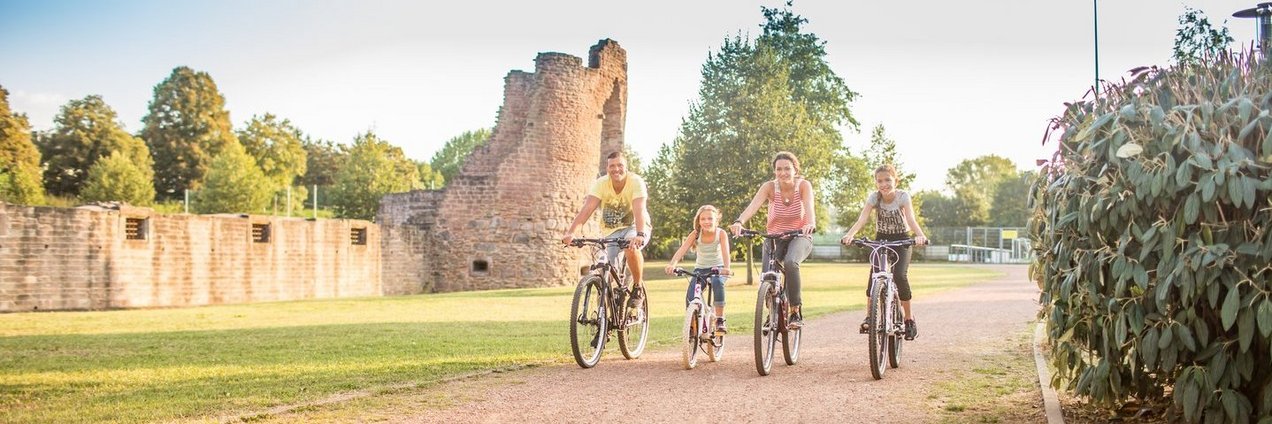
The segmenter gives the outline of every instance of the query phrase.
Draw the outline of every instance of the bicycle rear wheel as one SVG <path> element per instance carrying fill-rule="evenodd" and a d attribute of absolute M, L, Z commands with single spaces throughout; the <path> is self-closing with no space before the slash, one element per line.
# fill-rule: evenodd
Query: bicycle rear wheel
<path fill-rule="evenodd" d="M 876 379 L 881 379 L 885 371 L 885 361 L 884 356 L 887 349 L 887 334 L 889 330 L 885 328 L 886 314 L 885 306 L 886 281 L 875 281 L 876 290 L 871 292 L 868 305 L 868 320 L 870 327 L 868 352 L 872 376 Z"/>
<path fill-rule="evenodd" d="M 601 278 L 594 276 L 586 276 L 579 282 L 574 295 L 571 309 L 570 328 L 570 338 L 573 355 L 578 365 L 583 368 L 590 368 L 596 365 L 600 358 L 606 341 L 607 323 L 605 301 L 601 285 Z"/>
<path fill-rule="evenodd" d="M 764 377 L 770 374 L 776 346 L 777 328 L 777 321 L 776 299 L 772 292 L 772 282 L 765 281 L 760 284 L 758 291 L 755 309 L 754 326 L 754 347 L 756 371 Z"/>
<path fill-rule="evenodd" d="M 700 340 L 699 336 L 700 332 L 698 326 L 700 319 L 701 308 L 699 303 L 691 303 L 687 308 L 684 319 L 684 323 L 682 327 L 682 365 L 685 370 L 692 369 L 697 365 L 697 353 L 699 349 Z"/>
<path fill-rule="evenodd" d="M 901 307 L 899 299 L 894 297 L 891 303 L 892 304 L 891 311 L 893 325 L 888 336 L 888 363 L 891 368 L 898 368 L 900 364 L 900 359 L 902 354 L 903 340 L 903 327 L 898 331 L 897 323 L 903 325 L 904 321 Z"/>
<path fill-rule="evenodd" d="M 648 333 L 648 296 L 642 296 L 642 302 L 633 308 L 626 308 L 624 322 L 618 324 L 618 340 L 621 352 L 626 359 L 636 359 L 642 354 L 645 347 Z M 644 294 L 645 289 L 643 285 L 638 289 Z M 630 287 L 631 281 L 628 275 L 628 282 Z"/>

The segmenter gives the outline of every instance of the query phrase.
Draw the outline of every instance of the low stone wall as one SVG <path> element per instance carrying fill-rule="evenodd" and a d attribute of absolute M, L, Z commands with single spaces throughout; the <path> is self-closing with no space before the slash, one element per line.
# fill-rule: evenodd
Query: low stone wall
<path fill-rule="evenodd" d="M 77 208 L 32 207 L 0 203 L 0 312 L 190 306 L 215 304 L 381 295 L 381 245 L 378 225 L 359 220 L 320 220 L 242 215 L 162 215 L 143 208 L 86 206 Z"/>

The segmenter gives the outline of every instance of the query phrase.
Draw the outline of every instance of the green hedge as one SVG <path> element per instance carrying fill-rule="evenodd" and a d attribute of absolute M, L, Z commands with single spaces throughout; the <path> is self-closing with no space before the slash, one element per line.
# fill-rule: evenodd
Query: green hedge
<path fill-rule="evenodd" d="M 1272 133 L 1272 68 L 1230 57 L 1193 66 L 1144 70 L 1126 83 L 1109 87 L 1094 100 L 1070 104 L 1052 129 L 1060 132 L 1058 152 L 1031 189 L 1033 215 L 1029 226 L 1036 256 L 1031 272 L 1042 288 L 1043 313 L 1052 347 L 1051 360 L 1058 371 L 1052 383 L 1109 409 L 1135 399 L 1150 404 L 1171 401 L 1164 413 L 1191 422 L 1272 422 L 1272 200 Z"/>

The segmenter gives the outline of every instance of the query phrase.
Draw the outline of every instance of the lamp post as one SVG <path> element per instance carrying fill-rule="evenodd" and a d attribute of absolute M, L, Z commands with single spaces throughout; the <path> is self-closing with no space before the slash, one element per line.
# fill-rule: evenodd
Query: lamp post
<path fill-rule="evenodd" d="M 1093 17 L 1094 39 L 1094 61 L 1095 69 L 1094 90 L 1097 97 L 1099 93 L 1099 67 L 1098 44 L 1098 0 L 1093 0 Z"/>
<path fill-rule="evenodd" d="M 1243 18 L 1255 18 L 1259 51 L 1260 51 L 1265 59 L 1268 57 L 1269 50 L 1272 49 L 1272 2 L 1266 2 L 1264 3 L 1259 3 L 1256 7 L 1239 11 L 1234 13 L 1232 17 Z"/>

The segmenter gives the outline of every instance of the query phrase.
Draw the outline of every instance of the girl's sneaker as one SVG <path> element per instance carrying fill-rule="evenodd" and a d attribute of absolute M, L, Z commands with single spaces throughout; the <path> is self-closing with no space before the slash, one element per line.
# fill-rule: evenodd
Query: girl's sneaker
<path fill-rule="evenodd" d="M 869 317 L 865 317 L 867 318 L 864 318 L 859 327 L 859 333 L 862 334 L 868 334 L 870 329 Z"/>
<path fill-rule="evenodd" d="M 918 333 L 916 324 L 913 319 L 905 320 L 905 330 L 904 339 L 908 341 L 916 338 Z"/>
<path fill-rule="evenodd" d="M 724 318 L 716 318 L 716 333 L 723 334 L 727 334 L 727 327 L 726 322 Z"/>

